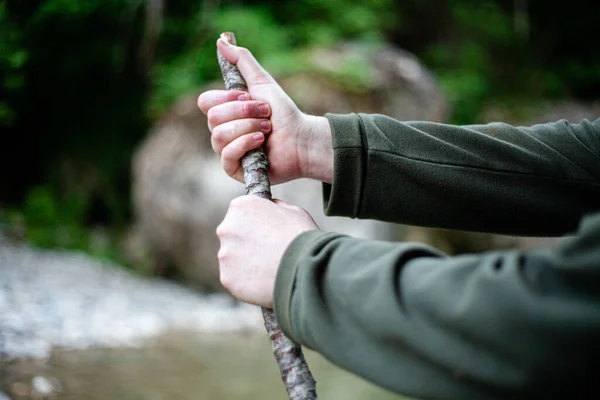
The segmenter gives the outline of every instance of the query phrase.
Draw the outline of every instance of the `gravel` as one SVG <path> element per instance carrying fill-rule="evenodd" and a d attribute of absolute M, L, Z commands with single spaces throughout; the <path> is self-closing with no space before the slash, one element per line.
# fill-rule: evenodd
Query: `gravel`
<path fill-rule="evenodd" d="M 135 346 L 147 339 L 172 330 L 190 330 L 200 333 L 228 332 L 260 329 L 262 323 L 259 308 L 243 304 L 236 304 L 225 294 L 203 295 L 166 281 L 140 278 L 128 273 L 118 266 L 96 261 L 81 253 L 62 251 L 42 251 L 23 246 L 16 246 L 5 244 L 0 236 L 0 361 L 21 358 L 47 358 L 55 345 L 69 349 L 83 349 L 94 346 Z"/>

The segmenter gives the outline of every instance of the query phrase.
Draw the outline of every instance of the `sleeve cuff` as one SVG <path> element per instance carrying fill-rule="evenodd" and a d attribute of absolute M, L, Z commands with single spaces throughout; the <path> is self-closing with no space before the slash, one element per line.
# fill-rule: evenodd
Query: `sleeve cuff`
<path fill-rule="evenodd" d="M 294 341 L 299 342 L 294 336 L 291 309 L 292 298 L 296 284 L 296 277 L 300 264 L 300 260 L 306 253 L 310 247 L 310 244 L 322 237 L 331 234 L 326 232 L 316 230 L 302 233 L 292 241 L 284 253 L 276 277 L 274 293 L 274 312 L 280 327 L 284 334 Z"/>
<path fill-rule="evenodd" d="M 332 133 L 332 139 L 334 151 L 334 157 L 333 180 L 332 184 L 323 184 L 323 194 L 324 214 L 330 216 L 343 216 L 355 218 L 359 215 L 366 172 L 366 161 L 365 152 L 366 146 L 361 127 L 361 118 L 356 114 L 328 114 L 324 115 L 329 121 Z"/>

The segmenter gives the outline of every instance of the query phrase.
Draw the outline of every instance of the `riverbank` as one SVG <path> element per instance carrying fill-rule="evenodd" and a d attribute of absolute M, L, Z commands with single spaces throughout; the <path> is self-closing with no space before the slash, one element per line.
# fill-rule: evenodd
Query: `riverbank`
<path fill-rule="evenodd" d="M 12 245 L 0 242 L 0 361 L 18 358 L 48 358 L 54 346 L 66 349 L 85 349 L 96 346 L 111 347 L 136 346 L 146 340 L 173 330 L 187 330 L 198 333 L 238 332 L 247 330 L 258 331 L 263 326 L 259 310 L 252 306 L 236 303 L 226 294 L 204 295 L 163 280 L 140 278 L 115 265 L 99 262 L 82 253 L 62 251 L 42 251 L 22 245 Z"/>

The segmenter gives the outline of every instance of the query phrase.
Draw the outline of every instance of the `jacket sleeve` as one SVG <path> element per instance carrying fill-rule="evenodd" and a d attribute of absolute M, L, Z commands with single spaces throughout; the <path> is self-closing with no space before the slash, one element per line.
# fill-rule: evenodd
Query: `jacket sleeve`
<path fill-rule="evenodd" d="M 578 398 L 582 390 L 591 391 L 584 398 L 594 398 L 600 393 L 596 381 L 600 363 L 600 214 L 587 218 L 575 239 L 566 239 L 558 249 L 534 249 L 523 251 L 507 251 L 448 257 L 430 247 L 413 243 L 393 243 L 352 238 L 335 233 L 305 232 L 297 238 L 286 251 L 277 276 L 275 292 L 275 312 L 283 331 L 297 342 L 320 353 L 334 363 L 387 389 L 413 397 L 427 399 L 499 399 Z"/>
<path fill-rule="evenodd" d="M 544 236 L 559 236 L 574 230 L 582 216 L 600 208 L 600 119 L 571 124 L 564 120 L 527 127 L 518 127 L 500 123 L 481 125 L 457 126 L 426 122 L 401 122 L 378 114 L 326 114 L 332 129 L 334 152 L 334 173 L 332 185 L 324 184 L 324 206 L 326 215 L 381 220 L 412 225 L 519 235 Z"/>

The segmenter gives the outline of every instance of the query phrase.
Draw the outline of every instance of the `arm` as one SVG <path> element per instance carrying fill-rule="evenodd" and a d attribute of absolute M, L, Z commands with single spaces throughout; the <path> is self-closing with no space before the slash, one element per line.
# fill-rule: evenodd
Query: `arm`
<path fill-rule="evenodd" d="M 230 91 L 209 91 L 200 95 L 198 105 L 207 114 L 213 148 L 220 155 L 225 172 L 238 179 L 242 179 L 239 160 L 246 152 L 264 144 L 270 162 L 269 173 L 272 185 L 303 177 L 324 181 L 325 209 L 327 214 L 376 219 L 415 225 L 535 236 L 560 235 L 573 230 L 581 216 L 600 208 L 600 120 L 570 124 L 564 121 L 527 127 L 518 127 L 498 123 L 486 125 L 456 126 L 424 122 L 401 122 L 384 116 L 363 114 L 312 116 L 303 114 L 277 83 L 260 65 L 248 50 L 218 41 L 219 52 L 237 66 L 247 81 L 249 93 Z"/>
<path fill-rule="evenodd" d="M 563 121 L 526 127 L 517 127 L 499 123 L 485 125 L 457 126 L 424 122 L 400 122 L 384 116 L 361 114 L 340 115 L 328 114 L 333 139 L 334 157 L 333 185 L 324 184 L 325 209 L 327 214 L 388 221 L 414 225 L 525 235 L 561 235 L 573 230 L 584 214 L 600 209 L 600 119 L 573 124 Z"/>
<path fill-rule="evenodd" d="M 427 398 L 509 398 L 572 397 L 582 388 L 591 389 L 591 375 L 599 371 L 600 288 L 600 216 L 593 217 L 581 228 L 580 237 L 556 250 L 531 250 L 448 257 L 427 246 L 361 240 L 319 231 L 305 211 L 293 207 L 247 196 L 235 200 L 217 232 L 221 241 L 219 256 L 222 284 L 242 301 L 273 308 L 286 334 L 347 369 L 392 390 Z M 313 117 L 325 127 L 320 130 L 299 112 L 246 52 L 230 50 L 229 61 L 237 64 L 249 83 L 252 96 L 273 106 L 267 150 L 272 150 L 271 173 L 282 182 L 302 176 L 326 181 L 326 206 L 329 213 L 363 218 L 372 217 L 419 224 L 525 233 L 569 231 L 583 213 L 598 209 L 598 122 L 566 126 L 565 122 L 535 128 L 519 128 L 502 125 L 455 127 L 423 123 L 402 123 L 379 116 L 360 115 Z M 229 100 L 221 93 L 209 93 L 199 98 L 200 107 L 208 112 L 215 148 L 234 177 L 240 156 L 263 142 L 251 142 L 256 127 L 251 110 L 260 104 Z M 510 214 L 519 214 L 522 222 Z"/>
<path fill-rule="evenodd" d="M 555 398 L 562 393 L 568 398 L 576 398 L 579 390 L 590 390 L 600 366 L 600 235 L 600 213 L 582 224 L 579 238 L 565 243 L 557 250 L 512 251 L 453 257 L 447 257 L 431 248 L 416 244 L 399 244 L 355 239 L 337 234 L 314 231 L 303 233 L 286 250 L 275 283 L 275 312 L 284 332 L 299 343 L 317 351 L 336 364 L 384 387 L 406 395 L 431 399 L 498 399 Z"/>

